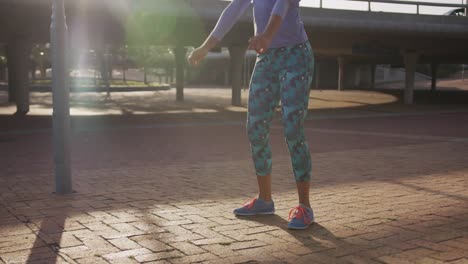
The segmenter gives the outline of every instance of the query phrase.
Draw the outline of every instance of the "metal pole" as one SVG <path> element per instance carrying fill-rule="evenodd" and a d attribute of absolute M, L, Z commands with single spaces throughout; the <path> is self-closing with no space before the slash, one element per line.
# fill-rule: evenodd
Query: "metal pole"
<path fill-rule="evenodd" d="M 344 80 L 345 72 L 345 60 L 343 56 L 339 56 L 338 59 L 338 90 L 344 90 L 344 86 L 345 84 Z"/>
<path fill-rule="evenodd" d="M 417 6 L 417 15 L 419 15 L 419 3 Z"/>
<path fill-rule="evenodd" d="M 64 0 L 53 0 L 52 5 L 51 30 L 52 69 L 53 115 L 53 139 L 54 161 L 54 167 L 56 187 L 56 193 L 61 194 L 72 193 L 72 186 L 70 160 L 70 124 L 69 101 L 69 89 L 66 82 L 68 73 L 67 69 L 67 28 L 64 4 Z"/>
<path fill-rule="evenodd" d="M 368 1 L 368 10 L 370 13 L 371 9 L 371 1 Z"/>
<path fill-rule="evenodd" d="M 324 7 L 323 6 L 322 3 L 323 5 L 322 0 L 320 0 L 320 8 Z"/>

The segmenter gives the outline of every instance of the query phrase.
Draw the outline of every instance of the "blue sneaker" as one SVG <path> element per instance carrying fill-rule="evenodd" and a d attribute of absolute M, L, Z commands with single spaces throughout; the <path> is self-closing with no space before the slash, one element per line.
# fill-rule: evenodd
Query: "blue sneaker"
<path fill-rule="evenodd" d="M 305 229 L 309 227 L 314 221 L 314 214 L 312 208 L 303 206 L 304 205 L 298 205 L 290 211 L 289 216 L 289 222 L 287 226 L 290 229 Z"/>
<path fill-rule="evenodd" d="M 275 212 L 274 203 L 273 201 L 269 202 L 267 202 L 262 199 L 258 198 L 255 198 L 251 200 L 244 203 L 242 207 L 234 209 L 233 212 L 236 215 L 244 216 L 248 216 L 260 214 L 274 214 Z"/>

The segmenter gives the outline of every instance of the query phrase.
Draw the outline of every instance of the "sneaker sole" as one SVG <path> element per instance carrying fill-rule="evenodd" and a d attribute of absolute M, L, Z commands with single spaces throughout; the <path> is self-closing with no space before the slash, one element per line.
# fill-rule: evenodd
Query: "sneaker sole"
<path fill-rule="evenodd" d="M 293 227 L 287 226 L 288 229 L 299 230 L 303 230 L 308 228 L 315 222 L 311 222 L 310 224 L 304 227 Z"/>
<path fill-rule="evenodd" d="M 275 211 L 273 211 L 271 212 L 254 213 L 238 213 L 232 212 L 236 215 L 241 216 L 247 216 L 262 215 L 268 215 L 275 214 Z"/>

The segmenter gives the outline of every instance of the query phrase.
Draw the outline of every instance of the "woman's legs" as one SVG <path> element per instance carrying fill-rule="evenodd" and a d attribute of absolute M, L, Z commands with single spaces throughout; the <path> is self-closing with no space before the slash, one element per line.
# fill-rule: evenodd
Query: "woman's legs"
<path fill-rule="evenodd" d="M 310 181 L 305 181 L 301 182 L 296 182 L 299 200 L 299 203 L 310 208 L 311 207 L 309 197 Z"/>
<path fill-rule="evenodd" d="M 252 156 L 257 176 L 259 191 L 259 198 L 267 201 L 271 201 L 271 183 L 272 155 L 269 140 L 269 134 L 270 124 L 273 118 L 275 110 L 279 102 L 279 85 L 277 75 L 274 74 L 271 58 L 271 54 L 267 53 L 259 56 L 256 62 L 250 85 L 247 122 L 247 132 L 251 147 Z"/>
<path fill-rule="evenodd" d="M 309 197 L 309 193 L 311 170 L 312 165 L 309 147 L 305 137 L 303 123 L 307 109 L 307 105 L 302 104 L 305 109 L 301 108 L 301 104 L 294 104 L 290 105 L 283 105 L 283 122 L 286 140 L 291 157 L 291 161 L 296 182 L 299 201 L 300 204 L 310 207 Z"/>
<path fill-rule="evenodd" d="M 310 207 L 309 196 L 310 178 L 312 165 L 309 147 L 305 135 L 303 126 L 308 110 L 309 95 L 314 62 L 310 46 L 303 44 L 292 48 L 288 53 L 287 68 L 281 71 L 280 76 L 281 97 L 284 131 L 286 140 L 291 157 L 291 161 L 295 178 L 297 185 L 298 195 L 300 204 Z"/>
<path fill-rule="evenodd" d="M 258 197 L 263 200 L 268 202 L 271 201 L 272 201 L 271 188 L 271 175 L 267 175 L 265 176 L 257 176 L 257 178 L 259 193 Z"/>
<path fill-rule="evenodd" d="M 239 208 L 234 209 L 234 214 L 239 215 L 273 214 L 275 210 L 271 195 L 271 183 L 272 155 L 269 143 L 269 131 L 274 112 L 279 100 L 279 84 L 273 73 L 270 62 L 269 53 L 258 56 L 252 77 L 250 86 L 247 123 L 247 132 L 251 147 L 252 156 L 257 176 L 259 193 L 259 199 L 254 199 Z"/>
<path fill-rule="evenodd" d="M 282 111 L 285 136 L 291 157 L 292 166 L 297 184 L 298 195 L 300 204 L 307 207 L 307 221 L 302 222 L 298 225 L 296 217 L 287 227 L 300 229 L 309 225 L 309 220 L 313 218 L 313 213 L 310 207 L 309 197 L 310 177 L 312 164 L 308 145 L 305 137 L 303 125 L 307 113 L 310 87 L 314 62 L 310 47 L 307 43 L 290 49 L 283 49 L 270 53 L 264 54 L 258 57 L 252 78 L 250 87 L 247 126 L 247 130 L 252 152 L 252 156 L 256 172 L 259 189 L 259 196 L 262 204 L 271 201 L 271 177 L 272 155 L 269 143 L 269 131 L 271 122 L 280 97 L 282 102 Z M 254 206 L 253 202 L 233 211 L 237 214 L 250 215 L 255 214 L 257 209 L 253 210 Z"/>
<path fill-rule="evenodd" d="M 306 229 L 314 220 L 314 214 L 309 201 L 309 192 L 312 163 L 311 160 L 310 152 L 304 131 L 304 123 L 308 110 L 309 94 L 314 62 L 310 47 L 306 43 L 289 48 L 286 61 L 286 66 L 280 73 L 280 80 L 283 124 L 285 137 L 291 157 L 291 161 L 298 191 L 299 205 L 290 210 L 288 228 L 293 229 Z"/>

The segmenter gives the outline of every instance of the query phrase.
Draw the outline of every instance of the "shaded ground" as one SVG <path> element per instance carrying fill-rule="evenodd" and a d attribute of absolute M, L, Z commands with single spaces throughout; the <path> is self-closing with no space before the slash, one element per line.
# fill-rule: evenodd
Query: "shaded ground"
<path fill-rule="evenodd" d="M 245 107 L 230 107 L 230 90 L 214 89 L 187 89 L 185 103 L 176 103 L 173 91 L 151 93 L 112 94 L 112 99 L 106 99 L 104 94 L 82 94 L 73 98 L 73 163 L 74 194 L 62 196 L 52 194 L 54 187 L 50 120 L 50 94 L 33 94 L 32 115 L 22 118 L 11 117 L 11 107 L 4 103 L 0 108 L 0 157 L 2 168 L 0 176 L 0 263 L 270 263 L 468 263 L 468 106 L 461 104 L 420 104 L 405 106 L 398 103 L 398 97 L 391 94 L 360 91 L 314 91 L 311 95 L 311 108 L 306 127 L 314 164 L 311 197 L 318 222 L 306 231 L 290 231 L 285 228 L 288 212 L 296 203 L 295 187 L 280 122 L 276 120 L 271 130 L 274 155 L 273 189 L 277 212 L 275 216 L 236 218 L 230 211 L 256 193 L 256 185 L 244 125 Z"/>

